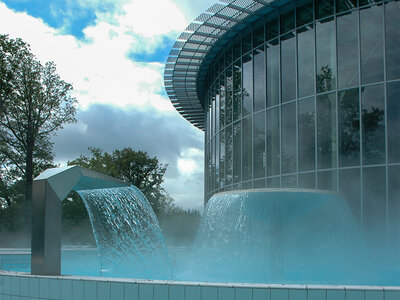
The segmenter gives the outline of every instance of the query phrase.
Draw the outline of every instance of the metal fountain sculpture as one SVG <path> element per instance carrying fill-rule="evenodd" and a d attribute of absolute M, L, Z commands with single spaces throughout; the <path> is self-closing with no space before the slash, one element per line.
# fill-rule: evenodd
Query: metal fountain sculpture
<path fill-rule="evenodd" d="M 61 275 L 61 202 L 71 191 L 75 191 L 128 186 L 129 184 L 109 176 L 78 166 L 68 166 L 66 167 L 54 168 L 48 169 L 35 178 L 33 184 L 32 211 L 32 228 L 31 251 L 31 274 L 36 275 Z"/>

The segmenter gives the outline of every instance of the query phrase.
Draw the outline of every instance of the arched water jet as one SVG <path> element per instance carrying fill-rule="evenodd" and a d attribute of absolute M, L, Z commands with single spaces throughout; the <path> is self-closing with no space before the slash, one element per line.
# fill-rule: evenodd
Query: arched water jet
<path fill-rule="evenodd" d="M 32 229 L 31 252 L 31 273 L 35 275 L 60 275 L 61 271 L 61 202 L 68 194 L 71 191 L 87 190 L 99 188 L 106 188 L 127 186 L 128 184 L 122 181 L 95 171 L 90 170 L 77 166 L 68 166 L 64 167 L 48 169 L 35 178 L 33 183 L 32 204 Z"/>

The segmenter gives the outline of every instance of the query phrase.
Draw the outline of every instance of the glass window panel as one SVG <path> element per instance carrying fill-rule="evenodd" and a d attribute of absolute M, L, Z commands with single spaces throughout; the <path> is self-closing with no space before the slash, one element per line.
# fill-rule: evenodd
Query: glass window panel
<path fill-rule="evenodd" d="M 281 144 L 282 148 L 281 150 L 282 160 L 281 166 L 282 170 L 282 174 L 288 173 L 292 173 L 296 171 L 296 155 L 297 151 L 296 142 L 296 103 L 290 103 L 282 106 L 282 134 L 281 132 L 282 138 Z"/>
<path fill-rule="evenodd" d="M 314 35 L 314 31 L 312 27 L 305 27 L 301 30 L 297 30 L 298 48 L 298 80 L 299 98 L 310 95 L 314 94 Z"/>
<path fill-rule="evenodd" d="M 284 188 L 296 188 L 297 186 L 297 180 L 296 175 L 288 175 L 286 176 L 282 176 L 281 179 L 281 187 Z"/>
<path fill-rule="evenodd" d="M 226 60 L 226 64 L 227 66 L 231 64 L 233 60 L 232 47 L 233 46 L 229 47 L 225 53 Z"/>
<path fill-rule="evenodd" d="M 318 172 L 318 179 L 317 188 L 323 190 L 336 191 L 337 189 L 337 172 L 335 171 L 320 171 L 322 172 Z"/>
<path fill-rule="evenodd" d="M 240 60 L 239 60 L 234 63 L 233 68 L 233 121 L 235 121 L 241 118 L 242 98 L 242 84 L 241 80 L 242 75 L 241 64 Z"/>
<path fill-rule="evenodd" d="M 279 108 L 273 108 L 275 109 L 268 110 L 266 119 L 267 125 L 267 176 L 276 175 L 280 175 L 280 131 L 279 112 Z"/>
<path fill-rule="evenodd" d="M 338 58 L 338 88 L 343 88 L 357 86 L 359 83 L 359 71 L 358 48 L 358 12 L 354 12 L 337 17 L 337 36 Z"/>
<path fill-rule="evenodd" d="M 267 44 L 266 52 L 266 60 L 267 58 L 266 65 L 266 76 L 267 84 L 266 88 L 267 96 L 267 107 L 275 106 L 275 105 L 279 104 L 279 78 L 280 74 L 279 71 L 280 49 L 279 43 L 277 39 Z"/>
<path fill-rule="evenodd" d="M 278 20 L 277 18 L 271 21 L 266 23 L 265 27 L 266 33 L 266 41 L 268 41 L 278 36 L 279 35 Z"/>
<path fill-rule="evenodd" d="M 315 169 L 315 104 L 314 97 L 313 97 L 298 101 L 298 143 L 299 151 L 298 149 L 299 161 L 299 171 L 311 170 Z"/>
<path fill-rule="evenodd" d="M 382 81 L 384 76 L 383 75 L 383 6 L 374 6 L 360 11 L 360 25 L 361 47 L 361 62 L 362 84 Z"/>
<path fill-rule="evenodd" d="M 280 188 L 280 177 L 270 177 L 272 178 L 267 178 L 266 181 L 266 187 L 269 188 Z"/>
<path fill-rule="evenodd" d="M 225 184 L 228 185 L 232 183 L 232 179 L 233 173 L 232 174 L 233 166 L 233 144 L 232 129 L 232 125 L 228 125 L 225 131 L 225 142 L 226 140 L 225 149 Z"/>
<path fill-rule="evenodd" d="M 241 49 L 241 42 L 240 40 L 236 42 L 235 42 L 233 46 L 233 61 L 234 61 L 241 57 L 242 54 Z"/>
<path fill-rule="evenodd" d="M 256 112 L 265 108 L 266 101 L 265 98 L 265 56 L 264 47 L 260 47 L 253 52 L 254 62 L 254 111 Z"/>
<path fill-rule="evenodd" d="M 299 174 L 298 176 L 299 188 L 314 189 L 315 189 L 315 173 L 306 173 L 304 174 Z"/>
<path fill-rule="evenodd" d="M 219 84 L 219 80 L 217 80 L 215 84 L 217 86 L 216 90 L 215 103 L 215 133 L 218 133 L 220 129 L 220 95 Z"/>
<path fill-rule="evenodd" d="M 297 27 L 307 24 L 313 21 L 313 4 L 312 2 L 310 3 L 305 5 L 297 8 L 296 11 L 296 23 Z"/>
<path fill-rule="evenodd" d="M 252 179 L 252 165 L 253 167 L 252 158 L 253 151 L 252 148 L 252 117 L 250 116 L 251 117 L 244 118 L 242 122 L 242 176 L 242 180 L 244 181 Z"/>
<path fill-rule="evenodd" d="M 385 4 L 385 11 L 386 33 L 386 64 L 387 80 L 400 79 L 400 26 L 400 1 L 392 1 Z"/>
<path fill-rule="evenodd" d="M 362 89 L 361 102 L 362 100 L 362 129 L 363 165 L 385 163 L 385 126 L 384 103 L 384 94 L 383 85 L 376 85 L 374 86 L 369 86 Z"/>
<path fill-rule="evenodd" d="M 210 139 L 210 129 L 211 131 L 210 122 L 210 110 L 208 107 L 206 114 L 206 141 L 207 143 Z"/>
<path fill-rule="evenodd" d="M 389 240 L 396 239 L 397 245 L 396 249 L 400 252 L 400 166 L 390 166 L 388 170 L 388 213 L 389 211 L 388 220 L 388 224 Z"/>
<path fill-rule="evenodd" d="M 219 143 L 220 151 L 219 160 L 220 158 L 219 169 L 220 170 L 219 173 L 220 183 L 219 187 L 221 188 L 224 187 L 225 183 L 225 130 L 222 130 L 219 137 L 220 137 Z"/>
<path fill-rule="evenodd" d="M 260 188 L 264 188 L 266 187 L 265 182 L 265 180 L 263 179 L 259 180 L 255 180 L 253 183 L 255 189 Z"/>
<path fill-rule="evenodd" d="M 260 178 L 265 177 L 266 160 L 265 143 L 265 136 L 266 138 L 265 131 L 265 112 L 261 112 L 254 115 L 254 125 L 253 129 L 254 143 L 254 178 Z"/>
<path fill-rule="evenodd" d="M 357 0 L 336 0 L 336 10 L 337 12 L 341 12 L 345 11 L 350 10 L 357 7 Z"/>
<path fill-rule="evenodd" d="M 339 189 L 340 193 L 344 196 L 348 203 L 354 216 L 357 223 L 361 225 L 361 189 L 360 168 L 355 168 L 353 169 L 345 169 L 339 171 Z"/>
<path fill-rule="evenodd" d="M 220 129 L 222 129 L 225 125 L 225 106 L 226 96 L 225 81 L 224 72 L 220 77 L 220 119 Z"/>
<path fill-rule="evenodd" d="M 242 39 L 242 49 L 243 55 L 251 50 L 252 50 L 252 35 L 251 33 L 247 33 Z"/>
<path fill-rule="evenodd" d="M 317 0 L 315 1 L 316 9 L 315 8 L 316 18 L 319 19 L 320 19 L 333 15 L 334 11 L 334 0 Z"/>
<path fill-rule="evenodd" d="M 378 243 L 380 247 L 385 240 L 386 230 L 386 173 L 384 167 L 375 167 L 371 168 L 364 168 L 363 171 L 363 231 L 368 234 L 366 235 L 368 246 L 376 246 Z"/>
<path fill-rule="evenodd" d="M 263 44 L 264 42 L 264 35 L 265 37 L 264 29 L 264 25 L 262 25 L 258 27 L 253 31 L 253 41 L 254 47 L 257 47 Z"/>
<path fill-rule="evenodd" d="M 243 105 L 242 110 L 243 116 L 250 115 L 253 111 L 253 64 L 252 55 L 250 54 L 246 54 L 248 55 L 243 56 L 242 61 L 243 65 L 242 69 L 243 79 L 243 83 L 242 98 L 243 96 L 242 105 Z"/>
<path fill-rule="evenodd" d="M 211 141 L 211 174 L 210 187 L 210 191 L 214 190 L 215 188 L 215 177 L 216 159 L 215 142 L 215 137 L 213 137 Z"/>
<path fill-rule="evenodd" d="M 295 17 L 294 19 L 295 14 L 294 11 L 290 11 L 290 12 L 283 14 L 280 17 L 280 34 L 283 34 L 295 28 Z"/>
<path fill-rule="evenodd" d="M 281 90 L 282 94 L 282 102 L 286 102 L 296 98 L 296 41 L 294 33 L 289 33 L 281 38 L 281 78 L 282 86 Z"/>
<path fill-rule="evenodd" d="M 339 113 L 338 111 L 339 123 L 338 127 L 339 133 L 339 161 L 341 167 L 360 165 L 360 139 L 359 116 L 359 92 L 358 87 L 354 89 L 347 90 L 338 93 L 338 105 Z"/>
<path fill-rule="evenodd" d="M 333 18 L 316 24 L 316 36 L 318 37 L 316 41 L 317 69 L 316 79 L 317 89 L 317 93 L 329 91 L 335 89 L 336 79 L 335 56 L 335 26 Z"/>
<path fill-rule="evenodd" d="M 214 172 L 215 176 L 214 189 L 218 189 L 219 187 L 219 183 L 220 179 L 219 175 L 219 165 L 220 161 L 219 156 L 220 152 L 219 141 L 219 135 L 218 133 L 215 137 L 215 174 Z"/>
<path fill-rule="evenodd" d="M 388 163 L 399 163 L 400 161 L 400 106 L 400 82 L 387 83 L 387 120 L 388 158 Z"/>
<path fill-rule="evenodd" d="M 214 136 L 216 132 L 215 129 L 215 97 L 215 90 L 216 89 L 212 88 L 212 95 L 211 112 L 211 136 Z"/>
<path fill-rule="evenodd" d="M 205 190 L 207 194 L 210 189 L 210 181 L 211 163 L 210 148 L 210 144 L 207 144 L 205 148 L 205 186 Z"/>
<path fill-rule="evenodd" d="M 240 181 L 241 181 L 241 125 L 240 121 L 233 124 L 233 182 L 236 183 Z"/>
<path fill-rule="evenodd" d="M 228 124 L 232 123 L 232 112 L 233 108 L 232 99 L 233 81 L 232 70 L 230 66 L 226 71 L 226 111 L 225 109 L 226 114 L 225 118 L 226 120 L 226 124 Z"/>
<path fill-rule="evenodd" d="M 252 189 L 252 181 L 248 182 L 246 182 L 242 183 L 242 189 Z"/>
<path fill-rule="evenodd" d="M 336 97 L 335 93 L 326 94 L 317 96 L 317 161 L 319 169 L 325 169 L 332 168 L 336 167 L 337 163 L 336 136 Z"/>

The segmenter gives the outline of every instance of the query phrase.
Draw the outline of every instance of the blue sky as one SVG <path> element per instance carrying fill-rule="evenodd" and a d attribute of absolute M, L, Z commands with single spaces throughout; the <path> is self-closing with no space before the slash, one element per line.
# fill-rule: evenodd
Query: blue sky
<path fill-rule="evenodd" d="M 11 38 L 21 38 L 31 45 L 31 50 L 41 62 L 55 61 L 60 77 L 74 86 L 73 96 L 78 100 L 78 124 L 68 125 L 57 133 L 53 140 L 57 163 L 64 164 L 82 154 L 88 154 L 87 147 L 98 147 L 108 152 L 125 147 L 147 151 L 150 155 L 158 157 L 161 162 L 169 165 L 165 178 L 164 187 L 175 200 L 177 205 L 187 208 L 202 209 L 203 193 L 203 132 L 192 126 L 175 111 L 164 91 L 163 80 L 164 64 L 171 47 L 179 35 L 194 18 L 212 5 L 215 1 L 159 0 L 148 1 L 136 0 L 0 0 L 0 34 L 9 34 Z"/>

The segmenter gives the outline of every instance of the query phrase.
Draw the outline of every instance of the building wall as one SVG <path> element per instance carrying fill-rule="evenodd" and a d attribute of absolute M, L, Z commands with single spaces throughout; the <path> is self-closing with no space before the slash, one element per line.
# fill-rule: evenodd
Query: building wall
<path fill-rule="evenodd" d="M 306 188 L 338 191 L 346 197 L 356 219 L 364 230 L 375 240 L 389 235 L 398 238 L 400 234 L 400 21 L 400 1 L 335 0 L 315 0 L 302 6 L 290 8 L 279 16 L 267 16 L 264 23 L 248 25 L 215 59 L 208 73 L 208 88 L 206 114 L 205 157 L 205 200 L 209 199 L 214 193 L 232 190 L 260 188 Z"/>

